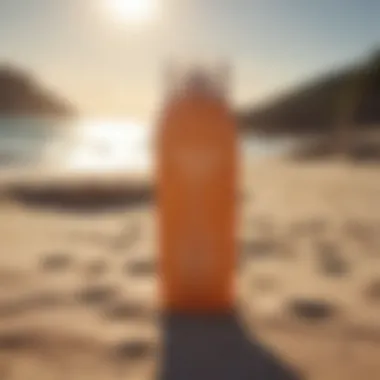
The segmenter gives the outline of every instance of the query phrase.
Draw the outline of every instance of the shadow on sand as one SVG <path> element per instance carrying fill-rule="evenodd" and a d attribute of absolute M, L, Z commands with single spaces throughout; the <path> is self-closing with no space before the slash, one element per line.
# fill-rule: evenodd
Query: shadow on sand
<path fill-rule="evenodd" d="M 8 191 L 8 196 L 12 199 L 18 202 L 31 207 L 46 208 L 53 209 L 59 211 L 86 212 L 94 212 L 109 211 L 126 207 L 137 206 L 152 201 L 153 193 L 151 189 L 147 188 L 126 188 L 118 187 L 102 189 L 91 188 L 81 189 L 49 188 L 50 187 L 36 189 L 25 187 L 14 187 Z"/>
<path fill-rule="evenodd" d="M 210 380 L 214 379 L 223 380 L 246 380 L 250 379 L 263 380 L 299 380 L 304 379 L 274 355 L 255 338 L 249 339 L 241 327 L 237 317 L 231 315 L 209 316 L 166 315 L 163 320 L 164 338 L 163 366 L 160 370 L 160 380 Z"/>

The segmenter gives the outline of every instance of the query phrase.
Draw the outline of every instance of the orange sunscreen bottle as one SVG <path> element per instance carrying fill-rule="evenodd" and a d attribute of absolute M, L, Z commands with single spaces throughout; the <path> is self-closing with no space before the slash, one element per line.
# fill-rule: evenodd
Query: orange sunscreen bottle
<path fill-rule="evenodd" d="M 235 224 L 237 165 L 237 143 L 235 122 L 223 92 L 209 77 L 201 72 L 193 72 L 185 78 L 184 85 L 177 93 L 173 92 L 168 98 L 162 113 L 158 128 L 157 155 L 157 185 L 160 280 L 165 312 L 190 312 L 201 313 L 229 311 L 233 307 L 234 299 L 235 241 Z"/>

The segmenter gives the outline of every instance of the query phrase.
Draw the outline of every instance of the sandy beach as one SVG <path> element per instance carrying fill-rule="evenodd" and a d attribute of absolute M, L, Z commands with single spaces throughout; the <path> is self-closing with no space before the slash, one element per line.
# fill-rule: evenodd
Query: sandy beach
<path fill-rule="evenodd" d="M 380 167 L 374 164 L 358 165 L 340 162 L 295 162 L 274 160 L 244 163 L 241 173 L 239 244 L 239 262 L 237 287 L 238 309 L 247 334 L 253 334 L 308 379 L 340 380 L 357 379 L 375 380 L 380 378 L 380 190 Z M 54 196 L 50 204 L 44 204 L 41 199 L 20 197 L 19 192 L 5 191 L 0 199 L 1 262 L 0 267 L 0 379 L 135 379 L 154 379 L 159 361 L 162 331 L 157 313 L 160 304 L 157 296 L 155 216 L 148 182 L 136 192 L 146 197 L 133 196 L 131 202 L 114 203 L 111 208 L 69 208 L 65 202 L 60 208 L 54 207 Z"/>

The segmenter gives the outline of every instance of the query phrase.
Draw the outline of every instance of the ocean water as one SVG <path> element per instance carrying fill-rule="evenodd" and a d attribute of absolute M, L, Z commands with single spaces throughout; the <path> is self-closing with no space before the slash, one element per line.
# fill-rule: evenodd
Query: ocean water
<path fill-rule="evenodd" d="M 26 118 L 4 118 L 0 119 L 0 171 L 17 169 L 62 172 L 116 172 L 120 171 L 135 172 L 143 172 L 151 170 L 154 158 L 154 129 L 149 126 L 139 125 L 130 121 L 90 120 L 70 120 Z M 267 139 L 256 137 L 240 138 L 242 154 L 246 156 L 260 157 L 277 155 L 289 149 L 291 142 L 283 140 Z"/>

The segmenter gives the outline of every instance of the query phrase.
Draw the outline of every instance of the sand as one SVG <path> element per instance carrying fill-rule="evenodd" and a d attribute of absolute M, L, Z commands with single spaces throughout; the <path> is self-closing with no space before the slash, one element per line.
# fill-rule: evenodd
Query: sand
<path fill-rule="evenodd" d="M 274 160 L 246 163 L 242 169 L 242 190 L 240 196 L 238 295 L 237 309 L 247 336 L 254 335 L 307 379 L 380 379 L 380 284 L 380 243 L 380 167 L 376 165 L 357 165 L 335 162 L 298 163 Z M 124 203 L 119 207 L 90 210 L 57 208 L 10 197 L 8 193 L 0 199 L 1 256 L 0 261 L 0 379 L 119 379 L 154 379 L 159 365 L 162 333 L 156 311 L 158 310 L 154 205 L 147 203 Z"/>

